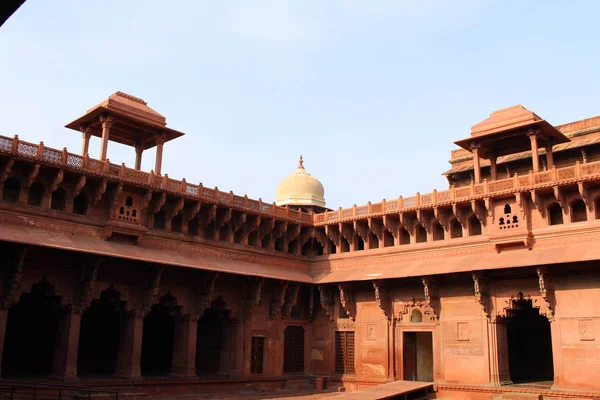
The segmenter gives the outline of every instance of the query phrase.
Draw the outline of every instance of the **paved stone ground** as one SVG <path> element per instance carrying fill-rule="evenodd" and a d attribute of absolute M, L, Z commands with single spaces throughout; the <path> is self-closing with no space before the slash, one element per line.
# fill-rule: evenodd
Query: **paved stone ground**
<path fill-rule="evenodd" d="M 236 400 L 240 399 L 249 400 L 317 400 L 334 397 L 340 394 L 339 392 L 328 392 L 326 391 L 318 393 L 314 392 L 299 392 L 258 393 L 224 393 L 197 395 L 159 396 L 144 397 L 145 400 L 167 400 L 171 399 L 178 400 Z"/>

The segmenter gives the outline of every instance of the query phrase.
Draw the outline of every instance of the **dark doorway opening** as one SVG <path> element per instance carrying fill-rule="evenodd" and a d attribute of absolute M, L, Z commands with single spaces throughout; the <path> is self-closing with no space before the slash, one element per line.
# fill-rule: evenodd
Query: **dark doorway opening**
<path fill-rule="evenodd" d="M 228 318 L 228 312 L 225 307 L 225 304 L 220 297 L 211 303 L 211 308 L 206 309 L 203 315 L 198 321 L 196 357 L 196 371 L 197 375 L 218 375 L 221 371 L 221 359 L 224 335 L 225 331 L 224 326 Z"/>
<path fill-rule="evenodd" d="M 299 373 L 304 372 L 304 329 L 300 326 L 288 326 L 284 332 L 284 366 L 283 373 Z"/>
<path fill-rule="evenodd" d="M 550 323 L 547 318 L 539 314 L 539 310 L 532 307 L 532 300 L 523 300 L 513 301 L 513 308 L 510 312 L 507 324 L 508 352 L 510 377 L 513 383 L 518 383 L 544 381 L 553 381 L 554 375 Z"/>
<path fill-rule="evenodd" d="M 150 313 L 144 317 L 141 358 L 141 373 L 145 376 L 167 376 L 171 371 L 173 356 L 175 322 L 174 318 L 176 311 L 176 301 L 174 297 L 170 295 L 165 295 L 160 300 L 159 304 L 153 305 Z"/>
<path fill-rule="evenodd" d="M 116 371 L 120 338 L 121 323 L 125 302 L 120 300 L 120 295 L 114 288 L 110 287 L 101 293 L 100 298 L 93 300 L 90 307 L 82 314 L 79 343 L 77 366 L 79 376 L 102 375 L 113 375 Z"/>
<path fill-rule="evenodd" d="M 433 382 L 433 353 L 432 332 L 403 332 L 403 380 L 414 381 Z"/>
<path fill-rule="evenodd" d="M 33 285 L 30 293 L 23 293 L 18 303 L 11 307 L 8 312 L 2 364 L 3 377 L 24 377 L 45 376 L 51 374 L 56 338 L 57 325 L 61 314 L 60 298 L 54 294 L 54 287 L 45 280 Z"/>

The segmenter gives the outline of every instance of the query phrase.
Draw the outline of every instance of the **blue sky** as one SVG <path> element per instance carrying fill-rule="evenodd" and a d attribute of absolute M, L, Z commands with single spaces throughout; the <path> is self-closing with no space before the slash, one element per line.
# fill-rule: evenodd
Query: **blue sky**
<path fill-rule="evenodd" d="M 80 152 L 81 134 L 62 127 L 119 89 L 147 100 L 148 105 L 167 117 L 168 126 L 186 133 L 184 137 L 166 144 L 163 169 L 169 176 L 273 202 L 277 183 L 296 168 L 299 154 L 303 154 L 307 170 L 323 182 L 328 206 L 334 208 L 448 188 L 444 173 L 454 141 L 468 136 L 470 128 L 494 110 L 521 103 L 555 125 L 599 115 L 600 1 L 426 0 L 238 0 L 222 1 L 106 0 L 102 1 L 28 0 L 0 29 L 0 134 L 62 148 Z M 110 161 L 133 166 L 134 150 L 111 142 L 108 149 Z M 154 152 L 144 153 L 144 170 L 153 169 Z M 99 157 L 99 139 L 92 141 L 90 156 Z"/>

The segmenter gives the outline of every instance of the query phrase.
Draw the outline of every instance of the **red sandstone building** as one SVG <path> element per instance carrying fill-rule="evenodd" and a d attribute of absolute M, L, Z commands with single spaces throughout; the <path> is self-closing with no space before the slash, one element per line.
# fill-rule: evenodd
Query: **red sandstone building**
<path fill-rule="evenodd" d="M 296 172 L 279 184 L 276 203 L 268 203 L 178 180 L 162 172 L 163 145 L 184 134 L 167 127 L 165 118 L 138 98 L 118 92 L 67 126 L 83 134 L 81 155 L 14 138 L 0 137 L 0 376 L 3 380 L 52 378 L 81 385 L 132 386 L 143 392 L 237 390 L 246 387 L 279 387 L 325 376 L 327 386 L 355 390 L 396 380 L 435 382 L 436 398 L 509 398 L 528 391 L 544 398 L 600 398 L 600 275 L 598 270 L 600 230 L 600 116 L 555 127 L 521 105 L 499 110 L 472 127 L 470 136 L 455 143 L 462 148 L 452 152 L 448 189 L 335 210 L 326 208 L 323 186 L 305 170 L 301 160 Z M 134 168 L 109 162 L 111 140 L 131 146 L 137 155 Z M 157 146 L 155 170 L 140 171 L 142 151 Z M 102 140 L 98 159 L 87 154 L 91 138 Z"/>

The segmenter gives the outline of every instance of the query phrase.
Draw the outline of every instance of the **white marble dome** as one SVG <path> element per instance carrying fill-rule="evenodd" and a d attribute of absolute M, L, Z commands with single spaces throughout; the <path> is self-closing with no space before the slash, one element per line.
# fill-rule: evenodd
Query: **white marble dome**
<path fill-rule="evenodd" d="M 289 205 L 292 206 L 312 206 L 325 207 L 324 188 L 320 181 L 307 172 L 303 165 L 303 159 L 300 155 L 299 165 L 295 172 L 281 181 L 277 187 L 276 196 L 276 205 L 281 206 Z"/>

